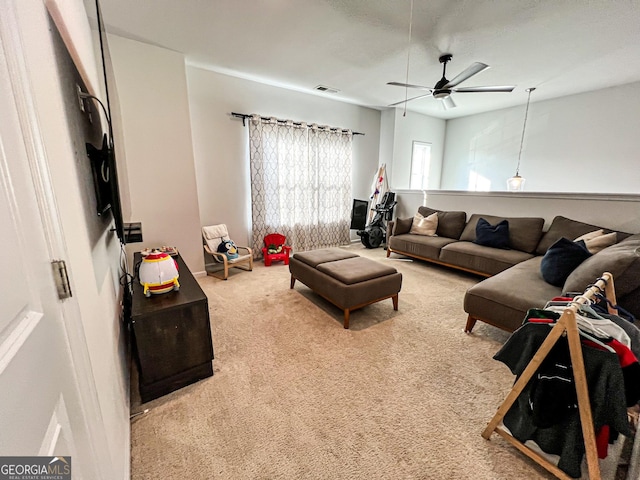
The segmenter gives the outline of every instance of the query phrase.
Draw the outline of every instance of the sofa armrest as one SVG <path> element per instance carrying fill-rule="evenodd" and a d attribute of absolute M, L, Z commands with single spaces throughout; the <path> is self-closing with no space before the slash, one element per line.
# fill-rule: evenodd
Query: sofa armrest
<path fill-rule="evenodd" d="M 386 235 L 387 241 L 393 234 L 394 224 L 395 226 L 395 221 L 388 221 L 387 224 L 387 228 Z"/>

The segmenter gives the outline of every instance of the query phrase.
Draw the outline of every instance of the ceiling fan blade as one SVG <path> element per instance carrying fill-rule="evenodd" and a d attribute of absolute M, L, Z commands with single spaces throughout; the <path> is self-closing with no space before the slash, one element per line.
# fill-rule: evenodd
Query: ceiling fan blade
<path fill-rule="evenodd" d="M 470 66 L 451 80 L 440 88 L 447 89 L 452 88 L 466 80 L 472 76 L 490 67 L 484 63 L 476 62 Z"/>
<path fill-rule="evenodd" d="M 490 92 L 510 92 L 514 90 L 515 86 L 484 86 L 480 87 L 464 87 L 451 90 L 461 93 Z"/>
<path fill-rule="evenodd" d="M 429 94 L 425 94 L 413 97 L 406 100 L 404 100 L 388 105 L 389 107 L 394 106 L 395 106 L 414 100 L 426 97 L 431 96 L 431 93 L 427 93 Z"/>
<path fill-rule="evenodd" d="M 445 110 L 452 109 L 450 108 L 454 108 L 457 106 L 451 96 L 448 96 L 442 99 L 442 104 Z"/>
<path fill-rule="evenodd" d="M 398 86 L 402 87 L 419 89 L 432 91 L 433 89 L 432 88 L 418 85 L 407 84 L 398 82 L 388 82 L 387 85 Z"/>

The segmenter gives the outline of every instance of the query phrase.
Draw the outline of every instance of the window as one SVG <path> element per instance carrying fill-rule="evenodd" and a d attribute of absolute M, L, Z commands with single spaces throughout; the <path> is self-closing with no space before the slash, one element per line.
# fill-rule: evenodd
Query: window
<path fill-rule="evenodd" d="M 430 167 L 431 153 L 431 144 L 429 143 L 415 141 L 413 142 L 410 179 L 410 189 L 415 190 L 424 190 L 428 189 L 428 184 Z"/>
<path fill-rule="evenodd" d="M 302 251 L 348 244 L 350 240 L 349 228 L 352 198 L 351 189 L 352 133 L 327 127 L 301 125 L 253 116 L 249 126 L 250 140 L 251 194 L 253 245 L 254 253 L 261 251 L 264 237 L 269 233 L 277 232 L 287 236 L 287 242 L 295 251 Z"/>

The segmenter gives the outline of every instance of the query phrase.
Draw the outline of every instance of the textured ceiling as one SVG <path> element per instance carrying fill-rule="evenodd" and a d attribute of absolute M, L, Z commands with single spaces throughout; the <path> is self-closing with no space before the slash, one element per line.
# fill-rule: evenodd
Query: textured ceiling
<path fill-rule="evenodd" d="M 551 98 L 640 81 L 640 0 L 414 0 L 411 43 L 409 48 L 410 0 L 99 0 L 109 32 L 184 53 L 188 63 L 224 73 L 297 90 L 316 93 L 313 88 L 320 84 L 339 89 L 338 93 L 321 95 L 379 109 L 405 98 L 405 88 L 386 85 L 388 81 L 407 82 L 407 60 L 410 55 L 408 83 L 431 87 L 442 77 L 442 67 L 437 58 L 443 53 L 454 54 L 447 68 L 447 78 L 451 79 L 474 62 L 484 62 L 492 67 L 463 82 L 460 87 L 492 85 L 516 85 L 512 93 L 453 93 L 457 108 L 445 110 L 439 100 L 429 97 L 407 103 L 410 110 L 442 118 L 452 118 L 526 103 L 526 87 L 537 87 L 531 101 Z M 420 90 L 408 90 L 409 97 L 420 94 Z M 88 11 L 93 0 L 86 0 Z"/>

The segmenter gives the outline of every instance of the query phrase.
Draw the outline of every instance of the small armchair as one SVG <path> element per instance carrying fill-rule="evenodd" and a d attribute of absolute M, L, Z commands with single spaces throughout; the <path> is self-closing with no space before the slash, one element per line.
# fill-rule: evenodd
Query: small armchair
<path fill-rule="evenodd" d="M 253 269 L 253 254 L 251 248 L 243 246 L 236 246 L 239 254 L 237 258 L 229 259 L 225 253 L 218 252 L 218 246 L 224 241 L 230 240 L 225 223 L 220 225 L 206 226 L 202 226 L 203 246 L 205 251 L 213 260 L 213 262 L 205 262 L 205 267 L 207 274 L 215 277 L 220 278 L 216 273 L 222 270 L 219 268 L 214 270 L 210 267 L 214 264 L 218 264 L 222 265 L 223 276 L 221 279 L 228 280 L 229 269 L 234 267 L 250 271 Z"/>
<path fill-rule="evenodd" d="M 265 266 L 270 266 L 273 261 L 284 261 L 285 266 L 289 264 L 289 258 L 291 247 L 285 245 L 286 241 L 286 237 L 284 235 L 277 233 L 273 233 L 264 237 L 264 246 L 262 250 Z M 269 247 L 282 247 L 280 252 L 273 253 L 269 253 Z"/>

